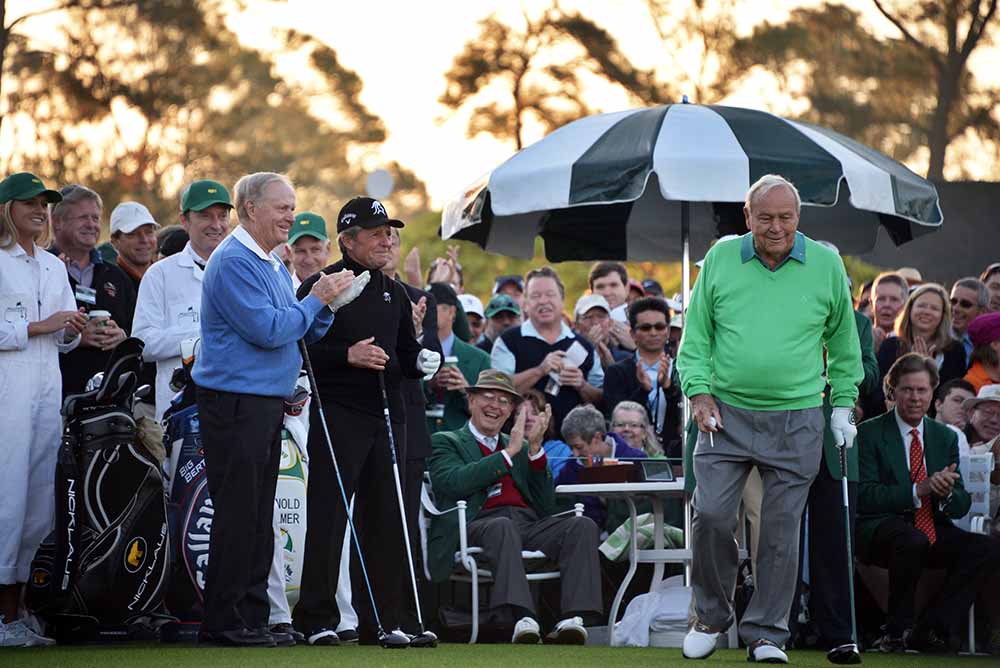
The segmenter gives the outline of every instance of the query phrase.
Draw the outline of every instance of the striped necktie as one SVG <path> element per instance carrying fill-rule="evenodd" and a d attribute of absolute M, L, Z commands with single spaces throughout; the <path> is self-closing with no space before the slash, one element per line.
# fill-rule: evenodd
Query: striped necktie
<path fill-rule="evenodd" d="M 918 429 L 911 429 L 912 439 L 910 449 L 910 465 L 911 481 L 917 485 L 927 479 L 923 450 Z M 930 495 L 920 496 L 921 507 L 916 510 L 915 519 L 915 526 L 927 536 L 931 546 L 936 542 L 936 533 L 933 516 L 932 500 Z"/>

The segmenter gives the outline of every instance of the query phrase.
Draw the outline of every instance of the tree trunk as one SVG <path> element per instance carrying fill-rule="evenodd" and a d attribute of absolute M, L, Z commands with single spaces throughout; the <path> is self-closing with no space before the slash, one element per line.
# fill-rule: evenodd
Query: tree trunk
<path fill-rule="evenodd" d="M 3 89 L 2 84 L 5 71 L 4 67 L 5 63 L 5 54 L 8 42 L 9 32 L 7 27 L 5 18 L 6 10 L 6 0 L 0 0 L 0 129 L 2 129 L 2 123 L 4 118 L 3 101 Z"/>
<path fill-rule="evenodd" d="M 956 101 L 961 67 L 955 68 L 949 62 L 940 71 L 937 84 L 938 93 L 937 105 L 932 116 L 927 140 L 930 154 L 927 175 L 928 179 L 934 181 L 944 180 L 943 173 L 948 145 L 950 141 L 949 128 L 949 122 L 951 113 Z"/>

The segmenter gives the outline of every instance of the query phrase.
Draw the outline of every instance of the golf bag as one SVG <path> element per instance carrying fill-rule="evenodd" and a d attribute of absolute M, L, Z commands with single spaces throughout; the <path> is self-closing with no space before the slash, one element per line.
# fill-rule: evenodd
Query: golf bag
<path fill-rule="evenodd" d="M 196 340 L 188 340 L 181 345 L 183 366 L 175 371 L 171 385 L 178 392 L 164 416 L 164 443 L 167 454 L 165 464 L 168 494 L 168 513 L 176 558 L 166 599 L 170 611 L 184 622 L 200 622 L 204 613 L 204 594 L 214 510 L 210 496 L 194 386 L 190 374 L 197 351 Z M 278 480 L 275 497 L 282 544 L 282 566 L 286 598 L 290 606 L 297 602 L 305 540 L 307 463 L 304 455 L 308 429 L 308 390 L 300 383 L 295 397 L 287 402 Z M 178 639 L 183 639 L 188 631 L 179 631 Z"/>
<path fill-rule="evenodd" d="M 162 474 L 157 461 L 138 439 L 132 408 L 137 389 L 143 343 L 132 337 L 117 346 L 102 375 L 93 378 L 85 393 L 68 396 L 63 403 L 64 430 L 56 468 L 56 513 L 54 530 L 41 544 L 34 559 L 26 599 L 29 608 L 47 622 L 59 639 L 90 639 L 101 636 L 130 636 L 136 628 L 152 629 L 151 619 L 166 617 L 159 613 L 171 558 Z"/>

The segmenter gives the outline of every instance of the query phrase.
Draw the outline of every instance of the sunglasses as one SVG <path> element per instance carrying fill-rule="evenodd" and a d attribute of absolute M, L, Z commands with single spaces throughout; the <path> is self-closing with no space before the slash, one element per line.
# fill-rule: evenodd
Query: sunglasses
<path fill-rule="evenodd" d="M 661 332 L 667 329 L 668 325 L 665 323 L 657 323 L 653 324 L 649 323 L 643 323 L 634 327 L 636 331 L 644 332 L 648 332 L 655 329 L 656 331 Z"/>
<path fill-rule="evenodd" d="M 952 306 L 960 306 L 967 309 L 975 307 L 977 305 L 975 303 L 965 299 L 951 298 L 950 302 Z"/>

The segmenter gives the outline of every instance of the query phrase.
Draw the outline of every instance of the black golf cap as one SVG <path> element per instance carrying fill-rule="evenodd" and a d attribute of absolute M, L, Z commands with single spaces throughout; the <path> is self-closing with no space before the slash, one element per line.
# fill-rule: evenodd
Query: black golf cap
<path fill-rule="evenodd" d="M 399 220 L 390 218 L 383 204 L 378 200 L 368 197 L 355 197 L 345 204 L 339 212 L 337 220 L 337 232 L 340 233 L 348 229 L 359 227 L 365 229 L 369 229 L 385 225 L 389 225 L 396 228 L 404 228 L 404 223 Z"/>
<path fill-rule="evenodd" d="M 493 290 L 494 295 L 498 293 L 505 285 L 512 284 L 516 286 L 520 292 L 524 292 L 524 281 L 522 276 L 518 275 L 503 275 L 496 278 Z"/>
<path fill-rule="evenodd" d="M 456 292 L 449 284 L 443 283 L 432 283 L 429 287 L 429 291 L 434 297 L 437 303 L 445 305 L 458 306 L 458 297 Z"/>

